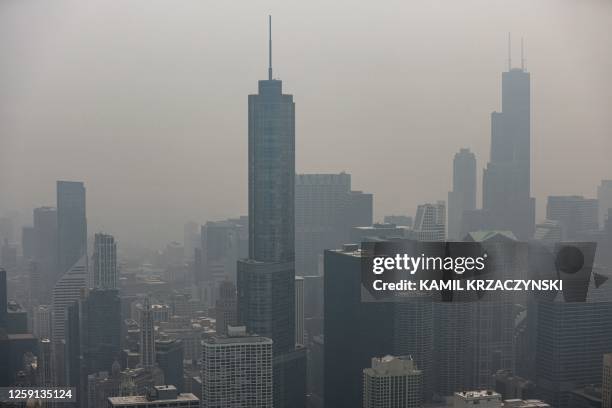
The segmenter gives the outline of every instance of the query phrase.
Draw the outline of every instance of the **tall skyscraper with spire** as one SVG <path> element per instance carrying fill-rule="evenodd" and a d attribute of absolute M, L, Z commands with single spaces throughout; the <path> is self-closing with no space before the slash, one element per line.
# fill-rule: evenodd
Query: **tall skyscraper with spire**
<path fill-rule="evenodd" d="M 530 184 L 530 146 L 531 142 L 530 127 L 530 75 L 525 68 L 521 41 L 521 68 L 512 68 L 509 36 L 508 72 L 502 72 L 502 111 L 491 113 L 491 145 L 490 160 L 483 174 L 483 208 L 491 224 L 488 229 L 510 230 L 518 237 L 524 240 L 532 237 L 535 226 L 535 199 L 531 197 Z"/>
<path fill-rule="evenodd" d="M 273 339 L 274 369 L 274 407 L 304 407 L 305 391 L 305 350 L 295 345 L 295 314 L 294 287 L 295 283 L 294 248 L 294 194 L 295 172 L 295 107 L 292 95 L 282 94 L 282 81 L 272 77 L 271 16 L 269 22 L 269 56 L 268 79 L 259 81 L 257 94 L 248 96 L 249 237 L 249 259 L 238 261 L 237 274 L 238 304 L 238 320 L 249 332 Z"/>

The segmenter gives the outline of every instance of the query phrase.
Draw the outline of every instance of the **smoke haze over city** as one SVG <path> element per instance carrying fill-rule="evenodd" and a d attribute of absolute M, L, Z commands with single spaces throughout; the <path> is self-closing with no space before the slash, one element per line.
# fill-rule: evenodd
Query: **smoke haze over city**
<path fill-rule="evenodd" d="M 274 14 L 274 76 L 284 81 L 284 92 L 293 94 L 296 105 L 296 173 L 352 173 L 354 189 L 374 193 L 374 219 L 390 214 L 414 214 L 418 203 L 445 200 L 450 187 L 453 154 L 465 146 L 475 152 L 479 181 L 490 154 L 490 112 L 501 110 L 500 72 L 507 70 L 507 33 L 512 32 L 512 65 L 521 66 L 520 37 L 525 39 L 525 68 L 531 73 L 532 115 L 532 193 L 537 201 L 537 220 L 543 220 L 546 196 L 578 194 L 593 198 L 601 178 L 612 178 L 612 52 L 612 3 L 605 1 L 502 1 L 498 0 L 346 2 L 292 1 L 211 2 L 207 1 L 45 2 L 5 0 L 0 5 L 0 213 L 16 212 L 26 225 L 34 207 L 55 204 L 55 180 L 82 180 L 87 188 L 87 215 L 90 232 L 105 230 L 122 242 L 157 248 L 172 239 L 181 240 L 183 223 L 221 219 L 247 213 L 247 93 L 257 93 L 256 82 L 265 76 L 267 63 L 266 15 Z"/>

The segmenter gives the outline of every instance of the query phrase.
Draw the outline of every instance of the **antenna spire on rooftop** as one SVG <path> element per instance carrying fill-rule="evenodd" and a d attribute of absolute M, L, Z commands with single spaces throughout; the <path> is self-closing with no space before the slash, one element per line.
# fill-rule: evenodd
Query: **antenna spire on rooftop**
<path fill-rule="evenodd" d="M 512 68 L 511 53 L 511 34 L 509 31 L 508 36 L 508 70 L 509 72 Z"/>
<path fill-rule="evenodd" d="M 525 68 L 525 64 L 524 51 L 524 40 L 522 36 L 521 38 L 521 68 L 524 72 Z"/>
<path fill-rule="evenodd" d="M 269 15 L 269 45 L 268 43 L 269 49 L 269 59 L 268 76 L 268 80 L 272 80 L 272 36 L 271 19 L 271 15 Z"/>

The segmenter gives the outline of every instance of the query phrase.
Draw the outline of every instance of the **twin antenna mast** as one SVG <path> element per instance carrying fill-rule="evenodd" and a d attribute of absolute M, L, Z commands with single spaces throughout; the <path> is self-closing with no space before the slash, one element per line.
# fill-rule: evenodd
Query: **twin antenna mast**
<path fill-rule="evenodd" d="M 268 80 L 272 80 L 272 34 L 271 19 L 271 15 L 269 15 L 269 22 L 268 20 L 269 26 L 269 45 L 268 43 L 269 51 L 269 57 L 268 76 Z"/>
<path fill-rule="evenodd" d="M 511 49 L 511 33 L 508 33 L 508 70 L 509 72 L 512 68 Z M 522 36 L 521 38 L 521 70 L 525 71 L 524 45 L 524 40 Z"/>

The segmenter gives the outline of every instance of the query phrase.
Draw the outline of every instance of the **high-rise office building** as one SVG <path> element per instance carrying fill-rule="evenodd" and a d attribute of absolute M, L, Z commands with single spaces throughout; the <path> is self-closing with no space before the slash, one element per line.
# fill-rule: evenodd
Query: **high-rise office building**
<path fill-rule="evenodd" d="M 8 322 L 7 323 L 8 317 L 8 294 L 7 279 L 6 270 L 0 268 L 0 329 L 6 329 Z"/>
<path fill-rule="evenodd" d="M 295 221 L 296 271 L 301 275 L 319 275 L 319 263 L 325 249 L 336 248 L 349 241 L 349 232 L 352 227 L 372 225 L 373 195 L 351 190 L 351 175 L 346 173 L 337 174 L 297 174 L 295 182 Z"/>
<path fill-rule="evenodd" d="M 35 231 L 33 226 L 23 226 L 22 229 L 21 242 L 22 256 L 24 260 L 30 260 L 34 257 L 35 235 Z"/>
<path fill-rule="evenodd" d="M 63 272 L 58 270 L 58 237 L 57 210 L 52 207 L 40 207 L 33 210 L 34 244 L 34 251 L 33 258 L 34 264 L 30 267 L 35 268 L 38 279 L 33 279 L 31 289 L 32 297 L 43 303 L 50 301 L 52 296 L 52 289 Z"/>
<path fill-rule="evenodd" d="M 185 253 L 186 260 L 193 260 L 195 253 L 195 249 L 200 246 L 199 224 L 193 221 L 190 221 L 186 223 L 185 222 L 183 231 L 184 233 L 184 240 L 183 244 Z"/>
<path fill-rule="evenodd" d="M 87 270 L 86 255 L 83 255 L 72 267 L 62 275 L 56 283 L 53 289 L 53 322 L 52 331 L 54 343 L 58 344 L 65 339 L 65 327 L 67 316 L 66 311 L 69 306 L 80 299 L 83 292 L 87 286 Z"/>
<path fill-rule="evenodd" d="M 612 180 L 602 180 L 600 186 L 598 186 L 597 195 L 599 206 L 599 213 L 598 218 L 600 228 L 604 228 L 605 221 L 608 214 L 608 210 L 612 208 Z"/>
<path fill-rule="evenodd" d="M 55 378 L 55 374 L 53 356 L 52 352 L 53 348 L 50 338 L 44 338 L 40 340 L 39 348 L 40 354 L 38 360 L 38 381 L 40 386 L 51 386 L 56 385 Z"/>
<path fill-rule="evenodd" d="M 476 209 L 476 159 L 474 154 L 468 148 L 462 148 L 459 152 L 455 154 L 453 162 L 453 188 L 448 194 L 448 238 L 454 240 L 459 240 L 463 238 L 466 232 L 463 226 L 463 215 L 465 211 L 472 211 Z"/>
<path fill-rule="evenodd" d="M 579 238 L 580 234 L 586 232 L 598 229 L 598 199 L 587 199 L 581 196 L 549 196 L 547 201 L 546 216 L 547 220 L 552 220 L 560 222 L 562 230 L 562 238 L 565 240 L 575 240 Z"/>
<path fill-rule="evenodd" d="M 223 408 L 227 407 L 244 408 L 273 408 L 273 343 L 271 339 L 254 335 L 247 334 L 244 327 L 229 327 L 227 336 L 214 336 L 206 338 L 202 343 L 202 408 Z"/>
<path fill-rule="evenodd" d="M 237 310 L 236 287 L 234 283 L 230 281 L 223 281 L 219 286 L 219 296 L 216 302 L 215 312 L 216 314 L 216 334 L 223 335 L 227 334 L 227 326 L 237 326 Z"/>
<path fill-rule="evenodd" d="M 363 379 L 363 369 L 370 366 L 372 357 L 393 354 L 394 341 L 393 336 L 394 326 L 393 303 L 361 302 L 361 253 L 356 246 L 347 245 L 341 250 L 329 250 L 325 252 L 324 285 L 324 396 L 325 406 L 337 408 L 354 408 L 362 405 Z"/>
<path fill-rule="evenodd" d="M 487 227 L 482 229 L 513 231 L 518 238 L 525 240 L 532 237 L 535 224 L 535 199 L 531 197 L 530 182 L 531 178 L 530 163 L 531 142 L 530 127 L 530 75 L 523 66 L 514 69 L 509 62 L 509 70 L 502 73 L 502 111 L 491 113 L 491 138 L 490 159 L 483 173 L 483 214 L 487 214 Z"/>
<path fill-rule="evenodd" d="M 570 402 L 571 392 L 580 387 L 592 384 L 599 384 L 602 380 L 603 360 L 602 356 L 610 351 L 612 335 L 612 286 L 609 281 L 598 286 L 595 278 L 591 276 L 586 302 L 570 302 L 564 300 L 564 293 L 557 293 L 553 300 L 542 299 L 530 305 L 529 313 L 533 313 L 537 319 L 537 328 L 534 334 L 536 338 L 535 373 L 540 398 L 556 408 L 573 408 Z"/>
<path fill-rule="evenodd" d="M 248 217 L 244 216 L 237 218 L 233 218 L 221 221 L 209 222 L 202 226 L 200 236 L 201 244 L 200 253 L 201 255 L 200 264 L 196 270 L 196 281 L 199 282 L 209 281 L 218 282 L 225 280 L 236 282 L 236 265 L 238 260 L 244 258 L 248 257 Z M 214 285 L 212 290 L 215 290 Z"/>
<path fill-rule="evenodd" d="M 101 289 L 117 289 L 118 281 L 117 254 L 117 248 L 115 240 L 112 235 L 101 233 L 96 233 L 94 237 L 94 242 L 93 265 L 94 288 Z"/>
<path fill-rule="evenodd" d="M 414 237 L 420 241 L 444 241 L 446 236 L 446 206 L 443 201 L 439 201 L 435 204 L 423 204 L 418 206 L 414 224 Z"/>
<path fill-rule="evenodd" d="M 67 271 L 87 253 L 87 232 L 85 188 L 82 182 L 64 181 L 57 181 L 57 207 L 58 243 L 58 262 L 60 275 Z"/>
<path fill-rule="evenodd" d="M 237 269 L 238 309 L 238 323 L 246 326 L 248 331 L 272 339 L 274 359 L 274 408 L 292 407 L 297 408 L 305 406 L 306 350 L 295 345 L 295 298 L 294 229 L 295 140 L 295 107 L 292 95 L 282 94 L 282 81 L 272 78 L 271 51 L 271 25 L 270 21 L 270 61 L 267 80 L 260 80 L 258 94 L 248 96 L 249 220 L 249 259 L 239 261 Z"/>
<path fill-rule="evenodd" d="M 470 352 L 469 362 L 471 366 L 471 374 L 468 379 L 471 385 L 478 389 L 491 388 L 495 385 L 493 375 L 499 370 L 514 370 L 516 352 L 515 347 L 515 334 L 516 304 L 524 304 L 525 300 L 521 292 L 503 291 L 490 296 L 479 298 L 478 302 L 471 302 L 472 307 L 467 309 L 470 317 L 468 321 L 470 325 L 468 345 Z M 487 255 L 487 270 L 494 273 L 494 279 L 504 280 L 513 279 L 527 279 L 528 263 L 528 248 L 527 243 L 518 241 L 510 231 L 481 231 L 468 234 L 466 240 L 472 242 L 479 242 Z"/>
<path fill-rule="evenodd" d="M 82 380 L 84 373 L 84 363 L 82 351 L 82 321 L 83 315 L 81 299 L 72 301 L 65 309 L 64 338 L 61 343 L 56 342 L 54 346 L 55 349 L 56 359 L 62 358 L 61 363 L 56 360 L 56 366 L 63 371 L 56 376 L 62 379 L 60 383 L 69 385 L 77 389 L 77 400 L 81 401 L 83 388 L 81 388 L 84 384 Z M 84 291 L 80 296 L 85 296 Z"/>
<path fill-rule="evenodd" d="M 372 366 L 363 370 L 363 408 L 418 408 L 422 407 L 423 399 L 423 392 L 422 387 L 423 383 L 422 372 L 418 370 L 411 356 L 404 356 L 396 357 L 388 355 L 380 358 L 372 358 Z"/>
<path fill-rule="evenodd" d="M 51 324 L 51 308 L 47 305 L 40 305 L 34 309 L 33 324 L 33 334 L 39 339 L 52 339 Z"/>
<path fill-rule="evenodd" d="M 111 372 L 112 364 L 120 358 L 121 345 L 121 303 L 117 289 L 93 289 L 88 294 L 82 305 L 83 318 L 82 325 L 83 330 L 82 337 L 82 350 L 86 376 L 101 371 Z"/>
<path fill-rule="evenodd" d="M 144 368 L 150 369 L 154 367 L 156 355 L 155 350 L 155 331 L 154 320 L 149 298 L 145 296 L 143 309 L 140 313 L 140 365 Z"/>
<path fill-rule="evenodd" d="M 184 365 L 183 361 L 184 357 L 184 353 L 183 342 L 179 339 L 174 339 L 168 338 L 166 339 L 160 339 L 156 341 L 155 349 L 156 351 L 156 361 L 159 367 L 164 372 L 164 380 L 166 384 L 175 386 L 179 392 L 182 392 L 184 387 Z"/>
<path fill-rule="evenodd" d="M 304 334 L 305 336 L 304 327 L 304 278 L 300 276 L 296 276 L 295 279 L 295 344 L 305 344 Z"/>
<path fill-rule="evenodd" d="M 603 356 L 603 363 L 602 386 L 602 408 L 612 408 L 612 353 L 608 353 Z"/>

